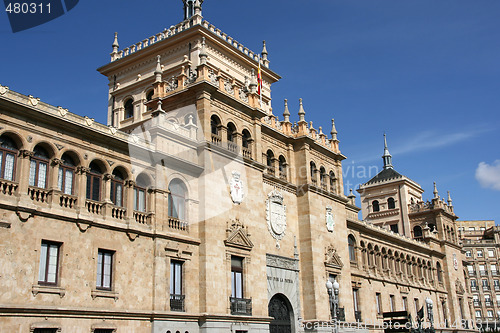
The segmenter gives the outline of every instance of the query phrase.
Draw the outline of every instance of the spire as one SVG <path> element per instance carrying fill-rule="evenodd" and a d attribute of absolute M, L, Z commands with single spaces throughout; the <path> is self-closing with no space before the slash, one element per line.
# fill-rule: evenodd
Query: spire
<path fill-rule="evenodd" d="M 389 152 L 387 144 L 386 134 L 384 132 L 384 155 L 382 156 L 384 163 L 384 169 L 386 169 L 393 168 L 392 161 L 392 156 Z"/>
<path fill-rule="evenodd" d="M 356 197 L 353 192 L 352 188 L 351 187 L 350 192 L 348 198 L 349 199 L 351 204 L 354 205 L 355 205 L 355 201 Z"/>
<path fill-rule="evenodd" d="M 436 182 L 432 183 L 434 184 L 434 188 L 433 192 L 434 198 L 437 198 L 435 199 L 439 198 L 438 192 L 436 184 Z"/>
<path fill-rule="evenodd" d="M 202 37 L 201 49 L 200 52 L 199 56 L 200 60 L 200 64 L 205 65 L 207 60 L 208 54 L 207 56 L 206 50 L 206 46 L 205 37 Z"/>
<path fill-rule="evenodd" d="M 114 37 L 114 41 L 112 45 L 113 51 L 113 53 L 117 53 L 118 51 L 119 46 L 118 41 L 118 34 L 119 33 L 115 32 Z"/>
<path fill-rule="evenodd" d="M 287 99 L 285 99 L 284 102 L 284 113 L 283 111 L 284 121 L 287 122 L 291 122 L 289 121 L 290 117 L 290 113 L 288 107 Z"/>
<path fill-rule="evenodd" d="M 157 59 L 156 68 L 154 73 L 155 75 L 155 82 L 161 82 L 162 80 L 162 71 L 160 61 L 161 58 L 159 54 L 157 57 Z"/>
<path fill-rule="evenodd" d="M 448 206 L 452 206 L 452 201 L 449 190 L 447 193 L 448 197 L 447 202 L 448 202 Z"/>
<path fill-rule="evenodd" d="M 299 102 L 300 105 L 298 114 L 299 116 L 299 122 L 305 122 L 305 111 L 303 107 L 302 97 L 301 99 L 300 97 Z"/>
<path fill-rule="evenodd" d="M 266 47 L 266 42 L 264 39 L 263 44 L 263 48 L 261 53 L 262 57 L 262 58 L 264 61 L 267 60 L 268 53 Z"/>
<path fill-rule="evenodd" d="M 332 117 L 332 129 L 330 135 L 331 133 L 332 139 L 333 140 L 337 140 L 337 131 L 335 125 L 334 119 Z"/>

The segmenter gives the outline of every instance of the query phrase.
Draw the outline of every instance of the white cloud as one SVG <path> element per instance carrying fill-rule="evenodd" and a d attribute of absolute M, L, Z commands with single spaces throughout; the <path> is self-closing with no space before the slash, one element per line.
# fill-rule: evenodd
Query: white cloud
<path fill-rule="evenodd" d="M 500 190 L 500 160 L 495 160 L 492 165 L 488 164 L 484 162 L 480 162 L 476 170 L 475 176 L 478 181 L 482 187 L 487 188 L 491 188 L 495 190 Z"/>

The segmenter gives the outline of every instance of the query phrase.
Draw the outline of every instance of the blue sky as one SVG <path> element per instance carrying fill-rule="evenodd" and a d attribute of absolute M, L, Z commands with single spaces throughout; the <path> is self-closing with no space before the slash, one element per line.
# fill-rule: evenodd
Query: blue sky
<path fill-rule="evenodd" d="M 500 73 L 500 1 L 496 0 L 388 0 L 262 1 L 206 0 L 203 6 L 204 18 L 252 50 L 258 52 L 266 39 L 272 69 L 284 78 L 272 87 L 273 111 L 282 119 L 283 99 L 288 98 L 293 120 L 298 120 L 298 99 L 303 97 L 307 120 L 330 133 L 330 118 L 335 118 L 341 150 L 349 158 L 344 162 L 345 182 L 353 187 L 374 175 L 362 171 L 382 166 L 383 132 L 387 133 L 395 169 L 419 183 L 425 189 L 424 198 L 432 197 L 432 183 L 436 180 L 441 197 L 450 190 L 457 215 L 462 219 L 494 219 L 500 223 L 500 161 Z M 96 118 L 99 122 L 106 122 L 107 79 L 95 70 L 108 62 L 114 31 L 118 32 L 121 49 L 182 21 L 182 1 L 81 0 L 75 8 L 58 19 L 23 32 L 12 34 L 5 12 L 0 13 L 0 33 L 2 44 L 0 55 L 0 83 L 24 94 L 31 94 L 50 104 L 69 108 L 71 112 Z"/>

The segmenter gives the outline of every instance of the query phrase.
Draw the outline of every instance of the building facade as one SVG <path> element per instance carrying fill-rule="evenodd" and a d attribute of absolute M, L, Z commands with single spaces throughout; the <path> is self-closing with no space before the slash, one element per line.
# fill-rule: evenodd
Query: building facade
<path fill-rule="evenodd" d="M 463 244 L 463 248 L 467 261 L 467 268 L 469 280 L 467 284 L 473 299 L 471 312 L 476 321 L 480 321 L 486 325 L 493 328 L 499 326 L 500 310 L 500 275 L 498 270 L 499 260 L 498 248 L 500 243 L 499 230 L 494 221 L 490 220 L 483 221 L 475 220 L 473 221 L 457 221 L 459 236 Z"/>
<path fill-rule="evenodd" d="M 355 196 L 343 194 L 342 155 L 333 119 L 330 136 L 306 122 L 304 104 L 299 100 L 297 123 L 293 123 L 286 100 L 281 121 L 272 113 L 270 86 L 281 78 L 270 69 L 267 48 L 256 54 L 202 18 L 201 1 L 184 0 L 184 21 L 120 51 L 116 34 L 110 62 L 98 70 L 109 79 L 108 125 L 104 125 L 0 85 L 0 234 L 2 238 L 0 289 L 0 327 L 7 332 L 154 332 L 333 332 L 332 318 L 344 323 L 341 330 L 382 331 L 382 312 L 407 310 L 414 319 L 429 297 L 434 303 L 434 326 L 444 331 L 468 329 L 462 322 L 471 318 L 466 278 L 453 207 L 440 199 L 437 189 L 431 202 L 423 202 L 421 186 L 395 171 L 386 145 L 383 171 L 359 188 L 362 208 L 355 206 Z M 333 313 L 325 282 L 338 281 L 338 311 Z"/>

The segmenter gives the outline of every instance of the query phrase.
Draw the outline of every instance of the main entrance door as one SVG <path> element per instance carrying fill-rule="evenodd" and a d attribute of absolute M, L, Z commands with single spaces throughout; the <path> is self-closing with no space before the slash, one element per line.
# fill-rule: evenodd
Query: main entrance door
<path fill-rule="evenodd" d="M 270 333 L 292 333 L 292 320 L 293 316 L 291 307 L 288 300 L 283 295 L 277 294 L 270 300 L 268 307 L 269 316 L 274 318 L 270 325 Z"/>

